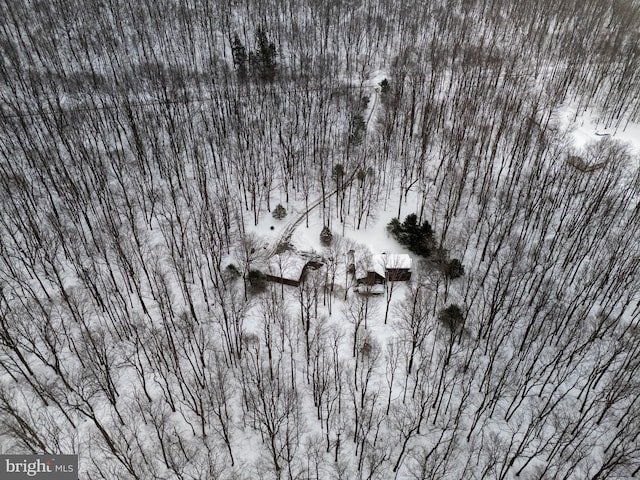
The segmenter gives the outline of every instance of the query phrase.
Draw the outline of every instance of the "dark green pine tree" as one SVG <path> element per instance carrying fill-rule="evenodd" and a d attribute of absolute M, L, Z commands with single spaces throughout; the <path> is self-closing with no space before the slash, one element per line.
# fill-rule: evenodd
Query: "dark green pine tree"
<path fill-rule="evenodd" d="M 410 214 L 405 219 L 403 225 L 404 243 L 409 249 L 415 253 L 426 257 L 430 255 L 433 235 L 432 229 L 429 223 L 425 221 L 421 224 L 418 223 L 416 214 Z"/>
<path fill-rule="evenodd" d="M 259 28 L 256 32 L 257 50 L 250 55 L 250 62 L 254 71 L 254 72 L 259 79 L 269 82 L 274 80 L 277 72 L 277 64 L 276 59 L 277 51 L 274 43 L 269 41 L 263 29 Z"/>
<path fill-rule="evenodd" d="M 402 227 L 398 219 L 399 218 L 393 218 L 389 224 L 387 226 L 387 231 L 395 238 L 399 240 L 400 235 L 401 233 Z"/>
<path fill-rule="evenodd" d="M 452 334 L 456 334 L 460 332 L 464 325 L 464 315 L 462 309 L 458 305 L 452 304 L 445 308 L 440 311 L 438 317 L 445 327 L 450 330 Z"/>
<path fill-rule="evenodd" d="M 324 226 L 320 234 L 320 238 L 321 242 L 324 246 L 328 246 L 332 243 L 333 235 L 331 231 L 328 226 Z"/>
<path fill-rule="evenodd" d="M 239 38 L 236 32 L 231 43 L 232 53 L 234 65 L 239 79 L 244 80 L 247 78 L 247 55 L 246 50 Z"/>
<path fill-rule="evenodd" d="M 460 277 L 464 275 L 464 268 L 459 259 L 453 259 L 447 263 L 445 267 L 445 273 L 449 279 L 454 279 Z"/>
<path fill-rule="evenodd" d="M 404 245 L 412 252 L 425 257 L 430 257 L 433 246 L 433 231 L 431 225 L 425 220 L 421 225 L 418 221 L 416 214 L 408 214 L 402 225 L 396 217 L 388 224 L 387 229 L 396 239 L 400 243 Z"/>
<path fill-rule="evenodd" d="M 384 95 L 388 94 L 390 91 L 390 85 L 387 79 L 386 78 L 382 80 L 379 85 L 381 88 L 381 94 Z"/>
<path fill-rule="evenodd" d="M 273 218 L 277 220 L 281 220 L 286 217 L 287 213 L 285 208 L 280 204 L 278 204 L 275 208 L 272 214 Z"/>

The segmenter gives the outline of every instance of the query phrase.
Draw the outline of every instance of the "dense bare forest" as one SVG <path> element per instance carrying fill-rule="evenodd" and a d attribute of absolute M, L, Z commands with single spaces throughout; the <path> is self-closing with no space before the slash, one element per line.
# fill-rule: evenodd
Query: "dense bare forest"
<path fill-rule="evenodd" d="M 578 151 L 557 118 L 563 105 L 596 110 L 605 125 L 617 131 L 640 122 L 640 5 L 634 0 L 309 1 L 113 0 L 1 1 L 0 15 L 0 452 L 80 454 L 80 479 L 621 479 L 640 477 L 640 163 L 637 152 L 614 138 L 603 138 Z M 433 227 L 432 254 L 416 268 L 402 296 L 389 284 L 381 298 L 332 287 L 350 244 L 336 232 L 362 228 L 390 203 Z M 311 275 L 296 288 L 250 281 L 264 255 L 252 227 L 271 217 L 277 206 L 308 208 L 335 234 L 324 251 L 327 275 Z M 438 266 L 443 258 L 456 259 L 460 272 L 454 276 Z"/>

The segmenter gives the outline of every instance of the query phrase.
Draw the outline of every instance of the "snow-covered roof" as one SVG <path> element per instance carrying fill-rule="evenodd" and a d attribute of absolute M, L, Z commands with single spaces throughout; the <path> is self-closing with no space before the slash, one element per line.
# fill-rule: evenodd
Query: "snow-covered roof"
<path fill-rule="evenodd" d="M 382 273 L 389 269 L 405 269 L 410 270 L 412 265 L 412 260 L 409 254 L 377 254 L 372 256 L 372 263 L 377 274 L 379 269 L 382 269 Z"/>
<path fill-rule="evenodd" d="M 275 276 L 288 279 L 299 280 L 306 265 L 308 260 L 295 255 L 284 253 L 282 254 L 277 254 L 270 258 L 268 268 L 269 274 Z"/>
<path fill-rule="evenodd" d="M 358 265 L 356 271 L 356 278 L 364 278 L 367 276 L 367 272 L 374 272 L 382 278 L 387 278 L 387 270 L 402 269 L 411 270 L 412 260 L 408 254 L 376 254 L 371 256 L 366 265 Z"/>
<path fill-rule="evenodd" d="M 379 275 L 383 278 L 386 278 L 385 260 L 383 255 L 373 255 L 371 259 L 372 267 L 373 271 Z"/>

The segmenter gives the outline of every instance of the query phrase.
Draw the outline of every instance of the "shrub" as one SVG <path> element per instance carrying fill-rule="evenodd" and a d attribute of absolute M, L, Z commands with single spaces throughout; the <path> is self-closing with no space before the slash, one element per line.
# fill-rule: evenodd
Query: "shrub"
<path fill-rule="evenodd" d="M 447 329 L 451 331 L 453 334 L 458 333 L 463 326 L 464 322 L 464 316 L 462 310 L 457 304 L 453 304 L 441 310 L 439 314 L 439 319 Z"/>
<path fill-rule="evenodd" d="M 332 178 L 339 184 L 343 177 L 345 172 L 342 164 L 337 164 L 333 167 L 332 172 Z"/>
<path fill-rule="evenodd" d="M 273 218 L 277 220 L 281 220 L 286 217 L 287 213 L 286 209 L 280 204 L 278 204 L 275 208 L 272 214 Z"/>
<path fill-rule="evenodd" d="M 262 272 L 258 270 L 250 270 L 247 278 L 250 286 L 253 293 L 258 293 L 266 290 L 267 284 L 267 280 L 266 275 Z"/>
<path fill-rule="evenodd" d="M 445 267 L 445 275 L 450 279 L 454 279 L 460 277 L 464 275 L 464 267 L 458 259 L 453 259 L 447 263 Z"/>
<path fill-rule="evenodd" d="M 324 226 L 320 234 L 320 239 L 321 243 L 325 246 L 329 246 L 331 244 L 333 236 L 328 226 Z"/>
<path fill-rule="evenodd" d="M 225 269 L 224 273 L 227 278 L 232 280 L 240 277 L 241 273 L 238 269 L 234 264 L 229 264 Z"/>
<path fill-rule="evenodd" d="M 388 93 L 390 90 L 390 85 L 387 79 L 385 78 L 379 84 L 379 85 L 381 88 L 381 92 L 383 95 Z"/>

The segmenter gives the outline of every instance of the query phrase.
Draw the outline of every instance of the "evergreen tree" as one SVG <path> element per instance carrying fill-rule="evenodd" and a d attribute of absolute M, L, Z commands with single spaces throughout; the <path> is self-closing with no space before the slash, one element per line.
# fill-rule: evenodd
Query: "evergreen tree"
<path fill-rule="evenodd" d="M 460 277 L 464 275 L 464 267 L 458 259 L 453 259 L 447 263 L 445 269 L 445 273 L 449 279 L 454 279 Z"/>
<path fill-rule="evenodd" d="M 458 333 L 463 326 L 464 322 L 464 316 L 462 310 L 457 304 L 453 304 L 441 310 L 438 318 L 453 334 Z"/>
<path fill-rule="evenodd" d="M 426 221 L 421 224 L 418 222 L 416 214 L 409 214 L 401 225 L 396 217 L 388 224 L 387 229 L 394 237 L 400 243 L 407 247 L 412 252 L 425 257 L 430 256 L 433 245 L 433 231 L 429 223 Z"/>
<path fill-rule="evenodd" d="M 238 77 L 242 80 L 246 79 L 247 75 L 247 57 L 246 50 L 239 37 L 236 32 L 231 43 L 232 54 L 233 58 L 234 66 L 236 70 Z"/>
<path fill-rule="evenodd" d="M 351 123 L 349 137 L 349 144 L 356 146 L 362 144 L 363 139 L 366 128 L 366 124 L 362 114 L 358 113 L 352 118 Z"/>
<path fill-rule="evenodd" d="M 287 213 L 285 208 L 280 204 L 278 204 L 275 208 L 272 214 L 273 218 L 277 220 L 281 220 L 286 217 Z"/>
<path fill-rule="evenodd" d="M 266 290 L 267 284 L 267 279 L 266 275 L 262 272 L 258 270 L 250 270 L 247 278 L 251 288 L 251 293 L 259 293 Z"/>
<path fill-rule="evenodd" d="M 390 85 L 387 79 L 386 78 L 380 82 L 381 92 L 382 95 L 389 93 L 390 89 Z"/>
<path fill-rule="evenodd" d="M 329 228 L 328 226 L 324 226 L 320 234 L 320 239 L 322 244 L 326 246 L 330 245 L 332 241 L 333 237 L 332 233 Z"/>
<path fill-rule="evenodd" d="M 387 226 L 387 230 L 394 238 L 398 239 L 401 231 L 402 227 L 398 218 L 393 218 Z"/>
<path fill-rule="evenodd" d="M 259 28 L 256 32 L 256 37 L 257 47 L 256 51 L 251 53 L 249 59 L 254 74 L 261 80 L 269 82 L 275 79 L 277 71 L 277 64 L 276 59 L 277 51 L 274 43 L 269 41 L 263 29 Z"/>

